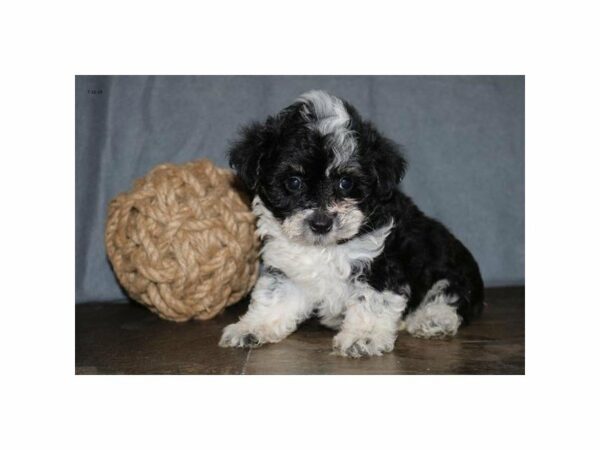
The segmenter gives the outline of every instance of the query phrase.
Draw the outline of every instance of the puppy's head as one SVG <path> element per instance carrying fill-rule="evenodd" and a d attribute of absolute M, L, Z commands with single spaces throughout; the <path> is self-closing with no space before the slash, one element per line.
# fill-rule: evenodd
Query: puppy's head
<path fill-rule="evenodd" d="M 362 120 L 354 108 L 346 102 L 323 91 L 310 91 L 300 96 L 292 105 L 261 123 L 253 123 L 243 129 L 241 139 L 234 144 L 230 153 L 230 163 L 250 191 L 258 196 L 279 222 L 283 231 L 289 238 L 305 244 L 318 245 L 331 245 L 350 239 L 369 226 L 369 216 L 373 208 L 388 201 L 405 171 L 406 163 L 400 154 L 398 146 L 378 133 L 370 123 Z"/>

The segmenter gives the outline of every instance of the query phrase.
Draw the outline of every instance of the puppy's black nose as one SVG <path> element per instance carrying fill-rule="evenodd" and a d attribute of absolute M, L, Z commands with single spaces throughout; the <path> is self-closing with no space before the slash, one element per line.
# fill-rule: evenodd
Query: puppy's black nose
<path fill-rule="evenodd" d="M 323 212 L 319 211 L 315 211 L 308 219 L 309 226 L 314 233 L 319 234 L 324 234 L 330 231 L 332 227 L 333 223 L 333 218 L 329 215 Z"/>

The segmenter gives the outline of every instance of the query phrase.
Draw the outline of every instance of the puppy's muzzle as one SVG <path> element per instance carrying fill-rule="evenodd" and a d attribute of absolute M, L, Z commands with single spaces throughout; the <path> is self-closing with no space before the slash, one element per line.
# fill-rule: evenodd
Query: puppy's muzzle
<path fill-rule="evenodd" d="M 334 215 L 326 212 L 317 210 L 310 215 L 307 219 L 310 229 L 316 234 L 326 234 L 331 230 L 333 225 Z"/>

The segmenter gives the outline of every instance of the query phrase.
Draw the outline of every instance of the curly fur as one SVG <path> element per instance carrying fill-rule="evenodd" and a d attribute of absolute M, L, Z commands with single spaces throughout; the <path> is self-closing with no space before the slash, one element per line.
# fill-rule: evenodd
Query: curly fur
<path fill-rule="evenodd" d="M 226 327 L 220 342 L 221 346 L 250 347 L 280 341 L 294 331 L 300 322 L 316 314 L 324 325 L 339 330 L 333 341 L 334 352 L 349 357 L 380 355 L 393 349 L 398 330 L 403 328 L 416 337 L 435 338 L 453 336 L 459 328 L 481 312 L 483 301 L 483 284 L 478 266 L 471 254 L 441 223 L 424 215 L 397 186 L 407 167 L 399 146 L 381 135 L 370 122 L 364 121 L 350 104 L 322 91 L 309 91 L 281 112 L 262 123 L 254 123 L 244 129 L 240 140 L 232 146 L 230 163 L 254 197 L 253 209 L 258 218 L 258 231 L 263 241 L 262 258 L 266 269 L 254 289 L 248 312 L 236 323 Z M 321 229 L 313 227 L 317 218 L 329 225 Z"/>

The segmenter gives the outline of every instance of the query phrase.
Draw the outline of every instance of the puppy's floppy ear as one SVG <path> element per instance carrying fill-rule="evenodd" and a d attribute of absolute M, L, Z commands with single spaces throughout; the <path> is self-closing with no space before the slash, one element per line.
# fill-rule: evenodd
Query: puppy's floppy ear
<path fill-rule="evenodd" d="M 371 166 L 371 173 L 375 181 L 375 191 L 380 198 L 389 198 L 400 181 L 404 176 L 407 166 L 407 162 L 401 154 L 401 146 L 389 139 L 384 137 L 371 126 L 368 126 L 365 134 L 365 139 Z"/>
<path fill-rule="evenodd" d="M 242 181 L 250 191 L 254 192 L 258 184 L 261 171 L 261 161 L 271 150 L 275 145 L 277 130 L 276 122 L 275 118 L 270 117 L 265 123 L 254 122 L 249 125 L 241 129 L 241 138 L 234 143 L 231 148 L 229 154 L 229 164 L 235 170 Z"/>

